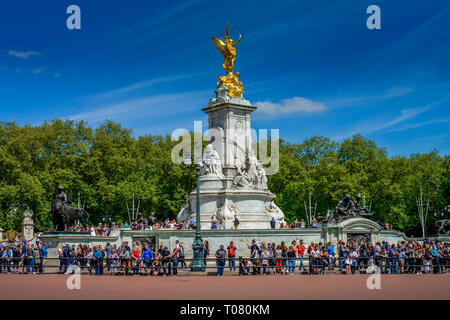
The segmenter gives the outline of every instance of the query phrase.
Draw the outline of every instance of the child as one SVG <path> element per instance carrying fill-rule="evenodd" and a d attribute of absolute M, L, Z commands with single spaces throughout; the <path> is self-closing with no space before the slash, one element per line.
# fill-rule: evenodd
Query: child
<path fill-rule="evenodd" d="M 111 272 L 114 276 L 115 275 L 117 274 L 117 270 L 118 262 L 119 257 L 116 250 L 113 249 L 110 259 L 110 266 Z"/>
<path fill-rule="evenodd" d="M 347 255 L 345 259 L 345 261 L 346 271 L 348 275 L 351 274 L 351 263 L 349 255 Z"/>

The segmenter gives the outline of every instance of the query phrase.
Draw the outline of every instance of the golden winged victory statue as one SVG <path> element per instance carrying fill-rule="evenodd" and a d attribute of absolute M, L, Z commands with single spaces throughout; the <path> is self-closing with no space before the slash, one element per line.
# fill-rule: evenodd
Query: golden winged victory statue
<path fill-rule="evenodd" d="M 226 26 L 224 41 L 216 37 L 212 36 L 212 39 L 215 46 L 220 52 L 224 59 L 222 67 L 226 72 L 226 76 L 220 76 L 217 85 L 218 88 L 221 83 L 228 89 L 227 94 L 228 96 L 241 98 L 243 91 L 243 86 L 242 82 L 238 80 L 239 76 L 239 72 L 233 75 L 234 63 L 236 59 L 236 50 L 235 46 L 239 43 L 241 39 L 241 34 L 238 40 L 234 42 L 229 36 L 229 25 Z"/>

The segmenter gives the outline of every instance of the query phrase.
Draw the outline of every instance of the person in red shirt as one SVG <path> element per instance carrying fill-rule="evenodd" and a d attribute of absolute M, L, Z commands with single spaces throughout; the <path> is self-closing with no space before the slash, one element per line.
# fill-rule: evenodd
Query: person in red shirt
<path fill-rule="evenodd" d="M 303 240 L 300 240 L 300 242 L 297 246 L 297 252 L 298 256 L 300 259 L 300 268 L 303 268 L 304 271 L 306 271 L 306 267 L 305 269 L 303 262 L 305 247 L 303 243 Z"/>
<path fill-rule="evenodd" d="M 228 253 L 228 257 L 230 272 L 236 271 L 235 257 L 236 249 L 235 245 L 234 244 L 232 240 L 227 248 Z"/>

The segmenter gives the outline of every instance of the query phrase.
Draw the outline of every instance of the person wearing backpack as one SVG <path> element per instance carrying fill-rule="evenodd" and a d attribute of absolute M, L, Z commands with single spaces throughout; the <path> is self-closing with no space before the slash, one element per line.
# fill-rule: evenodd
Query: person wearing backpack
<path fill-rule="evenodd" d="M 228 254 L 228 260 L 229 264 L 230 272 L 236 271 L 235 256 L 236 248 L 232 240 L 227 248 Z"/>

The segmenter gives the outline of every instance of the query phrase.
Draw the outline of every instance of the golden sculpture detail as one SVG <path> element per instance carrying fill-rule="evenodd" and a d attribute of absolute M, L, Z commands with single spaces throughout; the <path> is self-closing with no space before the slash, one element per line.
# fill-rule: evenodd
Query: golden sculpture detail
<path fill-rule="evenodd" d="M 229 26 L 227 24 L 225 34 L 224 41 L 218 38 L 213 36 L 212 39 L 215 46 L 220 52 L 224 60 L 222 67 L 226 72 L 226 76 L 220 76 L 217 85 L 218 88 L 222 82 L 228 90 L 227 95 L 231 97 L 242 97 L 243 90 L 243 86 L 242 82 L 238 80 L 239 76 L 239 72 L 233 75 L 234 63 L 236 59 L 236 50 L 235 46 L 239 43 L 241 39 L 241 34 L 236 42 L 229 38 Z"/>

